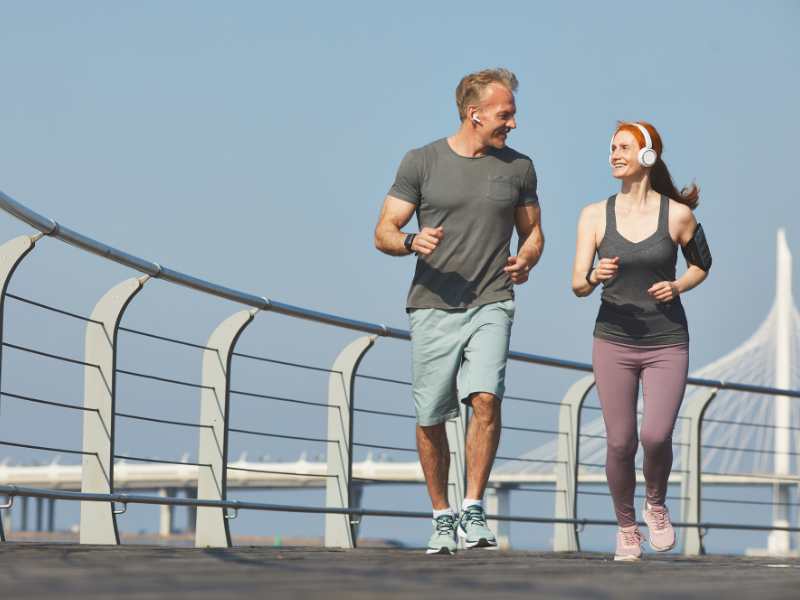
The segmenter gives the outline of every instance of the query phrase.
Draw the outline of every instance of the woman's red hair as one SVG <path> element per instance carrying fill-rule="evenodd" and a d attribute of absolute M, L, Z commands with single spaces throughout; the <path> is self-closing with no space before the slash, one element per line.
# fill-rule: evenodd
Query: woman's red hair
<path fill-rule="evenodd" d="M 653 150 L 657 153 L 657 159 L 650 172 L 650 178 L 651 186 L 654 190 L 688 206 L 693 210 L 699 205 L 699 188 L 694 182 L 690 185 L 678 190 L 666 165 L 662 158 L 663 144 L 661 136 L 652 124 L 642 121 L 636 121 L 647 130 L 651 138 Z M 631 122 L 621 122 L 617 126 L 614 135 L 620 131 L 626 131 L 632 134 L 641 148 L 644 148 L 646 144 L 644 136 L 640 130 Z"/>

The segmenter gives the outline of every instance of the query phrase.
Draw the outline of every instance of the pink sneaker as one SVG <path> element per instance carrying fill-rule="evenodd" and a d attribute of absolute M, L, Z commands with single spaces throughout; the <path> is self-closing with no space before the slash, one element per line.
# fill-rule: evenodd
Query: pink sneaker
<path fill-rule="evenodd" d="M 670 519 L 669 512 L 666 506 L 652 506 L 645 500 L 643 516 L 648 528 L 648 533 L 649 543 L 652 549 L 658 552 L 665 552 L 674 548 L 676 544 L 676 535 Z"/>
<path fill-rule="evenodd" d="M 617 542 L 614 561 L 636 561 L 640 560 L 642 554 L 641 545 L 643 540 L 640 532 L 638 526 L 634 525 L 629 527 L 619 527 L 617 534 Z"/>

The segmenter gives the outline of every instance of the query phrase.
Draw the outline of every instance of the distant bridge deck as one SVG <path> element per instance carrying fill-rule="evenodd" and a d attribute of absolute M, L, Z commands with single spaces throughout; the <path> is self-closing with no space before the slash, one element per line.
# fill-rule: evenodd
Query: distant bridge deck
<path fill-rule="evenodd" d="M 121 597 L 142 599 L 171 598 L 217 599 L 222 598 L 306 598 L 391 600 L 401 598 L 615 598 L 658 598 L 795 599 L 800 588 L 800 561 L 793 559 L 710 556 L 696 558 L 648 555 L 638 564 L 615 564 L 608 554 L 587 553 L 571 554 L 480 550 L 462 551 L 456 557 L 427 556 L 417 549 L 376 549 L 338 550 L 310 548 L 243 547 L 223 550 L 131 546 L 109 547 L 56 544 L 8 543 L 0 546 L 0 585 L 4 599 L 64 597 L 97 598 Z"/>
<path fill-rule="evenodd" d="M 327 463 L 300 460 L 295 462 L 231 462 L 227 480 L 227 489 L 317 488 L 326 486 Z M 116 462 L 114 474 L 116 490 L 150 490 L 164 488 L 182 488 L 196 486 L 198 477 L 198 467 L 190 464 L 134 464 L 126 462 Z M 8 485 L 77 491 L 81 491 L 81 465 L 62 465 L 54 463 L 45 465 L 15 466 L 0 464 L 0 485 Z M 419 462 L 363 461 L 353 463 L 353 477 L 370 484 L 423 484 L 424 479 Z M 735 485 L 770 486 L 776 483 L 800 482 L 800 476 L 769 473 L 735 474 L 720 474 L 702 473 L 703 485 Z M 522 471 L 516 472 L 495 472 L 490 475 L 490 484 L 496 486 L 509 486 L 529 484 L 556 484 L 556 473 Z M 594 484 L 606 484 L 606 478 L 602 471 L 588 472 L 582 468 L 578 477 L 579 483 Z M 682 474 L 672 472 L 670 483 L 682 483 Z M 639 471 L 636 482 L 643 483 L 644 477 Z"/>

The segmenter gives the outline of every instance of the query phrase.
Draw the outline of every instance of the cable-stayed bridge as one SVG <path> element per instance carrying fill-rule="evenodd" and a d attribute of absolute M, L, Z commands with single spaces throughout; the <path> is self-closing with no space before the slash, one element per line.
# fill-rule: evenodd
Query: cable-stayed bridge
<path fill-rule="evenodd" d="M 328 545 L 350 547 L 357 542 L 359 518 L 372 515 L 429 519 L 429 514 L 360 506 L 363 487 L 384 483 L 420 483 L 423 477 L 417 461 L 354 460 L 354 447 L 410 452 L 414 449 L 364 443 L 354 438 L 353 420 L 378 411 L 358 405 L 353 392 L 362 359 L 379 337 L 408 340 L 406 331 L 309 310 L 206 282 L 107 246 L 59 224 L 0 194 L 0 207 L 41 232 L 12 240 L 1 247 L 4 302 L 13 272 L 45 234 L 138 271 L 141 275 L 124 281 L 103 296 L 88 317 L 17 296 L 18 301 L 86 322 L 86 346 L 83 361 L 4 341 L 3 347 L 76 363 L 85 370 L 84 405 L 70 406 L 17 393 L 15 399 L 83 412 L 82 448 L 63 449 L 26 441 L 22 438 L 0 440 L 4 446 L 81 455 L 81 465 L 0 465 L 0 492 L 26 512 L 29 497 L 37 500 L 37 525 L 42 522 L 43 501 L 49 500 L 51 524 L 55 500 L 81 501 L 81 542 L 119 544 L 117 518 L 131 502 L 162 505 L 161 532 L 172 530 L 171 510 L 180 505 L 192 509 L 198 546 L 230 546 L 229 520 L 241 509 L 319 513 L 326 514 L 325 540 Z M 686 554 L 702 553 L 704 532 L 714 528 L 770 531 L 769 550 L 776 554 L 790 553 L 796 527 L 798 430 L 798 313 L 791 296 L 791 261 L 782 231 L 778 237 L 778 281 L 775 307 L 753 337 L 731 353 L 693 374 L 676 433 L 676 460 L 671 481 L 680 485 Z M 121 316 L 149 279 L 161 279 L 199 292 L 231 300 L 249 307 L 220 323 L 206 344 L 197 346 L 203 353 L 202 384 L 149 375 L 152 379 L 195 388 L 202 399 L 198 424 L 120 413 L 115 404 L 117 376 L 149 376 L 117 367 L 116 359 Z M 229 371 L 238 338 L 259 312 L 269 312 L 368 334 L 346 345 L 330 369 L 321 369 L 329 378 L 327 402 L 304 402 L 322 409 L 327 413 L 327 435 L 323 438 L 233 428 L 228 421 L 228 400 L 238 392 L 230 388 Z M 552 440 L 517 456 L 499 456 L 492 476 L 488 507 L 503 538 L 511 521 L 553 524 L 555 550 L 578 550 L 581 527 L 611 522 L 579 516 L 577 498 L 582 494 L 601 494 L 584 488 L 604 484 L 605 430 L 590 397 L 593 381 L 590 375 L 578 380 L 561 401 L 522 400 L 552 404 L 559 412 L 553 428 L 506 427 L 553 436 Z M 197 427 L 199 449 L 196 462 L 123 455 L 115 448 L 114 425 L 120 417 Z M 731 499 L 704 497 L 705 487 L 716 486 L 772 486 L 772 525 L 703 521 L 701 508 L 709 502 L 727 502 Z M 325 444 L 325 460 L 271 461 L 232 460 L 228 456 L 229 436 L 234 433 L 289 438 Z M 284 506 L 229 500 L 229 490 L 320 486 L 327 493 L 324 507 Z M 452 450 L 451 497 L 456 505 L 463 496 L 464 476 L 463 445 L 467 414 L 447 425 Z M 508 514 L 511 490 L 546 491 L 552 494 L 552 515 L 531 517 Z M 590 365 L 512 351 L 511 361 L 587 373 Z M 292 402 L 300 401 L 258 393 L 249 395 Z M 407 419 L 411 415 L 383 411 L 383 415 Z M 159 339 L 159 333 L 126 331 Z"/>

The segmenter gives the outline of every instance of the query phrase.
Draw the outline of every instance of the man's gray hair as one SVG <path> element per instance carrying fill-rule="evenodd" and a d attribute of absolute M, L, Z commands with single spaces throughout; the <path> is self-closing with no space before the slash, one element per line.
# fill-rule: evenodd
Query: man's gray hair
<path fill-rule="evenodd" d="M 517 90 L 518 80 L 513 72 L 504 68 L 496 68 L 483 70 L 463 76 L 456 89 L 456 101 L 460 118 L 463 122 L 467 117 L 466 111 L 468 106 L 478 104 L 487 87 L 493 83 L 498 83 L 504 86 L 513 93 Z"/>

